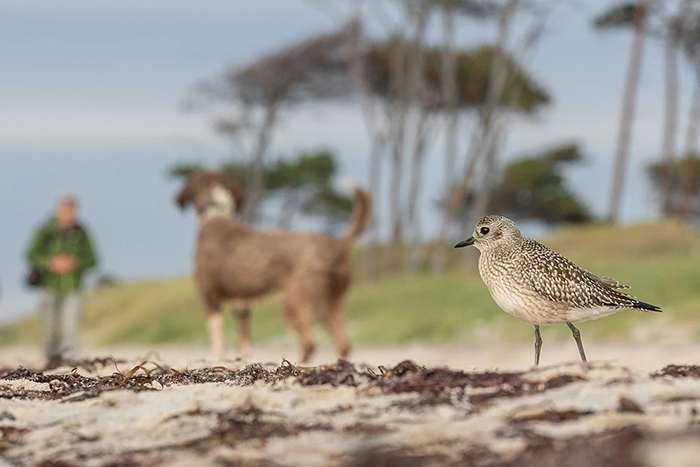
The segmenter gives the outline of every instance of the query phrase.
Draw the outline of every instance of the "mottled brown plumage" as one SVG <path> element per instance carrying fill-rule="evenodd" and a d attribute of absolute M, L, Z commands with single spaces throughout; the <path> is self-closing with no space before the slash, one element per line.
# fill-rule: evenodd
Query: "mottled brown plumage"
<path fill-rule="evenodd" d="M 658 307 L 641 301 L 619 290 L 628 287 L 611 278 L 596 275 L 578 266 L 563 256 L 534 240 L 525 238 L 512 220 L 501 216 L 486 216 L 479 220 L 472 238 L 455 246 L 459 247 L 473 245 L 480 250 L 479 269 L 481 277 L 495 301 L 507 313 L 527 321 L 535 326 L 536 342 L 536 365 L 539 361 L 539 328 L 540 324 L 565 323 L 571 328 L 578 345 L 581 357 L 585 362 L 585 355 L 578 331 L 571 322 L 601 318 L 626 308 L 647 311 L 661 311 Z"/>
<path fill-rule="evenodd" d="M 581 268 L 555 251 L 550 249 L 534 240 L 525 239 L 515 251 L 511 271 L 516 281 L 535 292 L 548 301 L 565 304 L 572 308 L 608 307 L 614 309 L 629 308 L 647 310 L 656 310 L 656 308 L 618 290 L 623 286 L 613 279 L 596 276 L 592 273 Z M 483 256 L 488 261 L 488 254 Z"/>

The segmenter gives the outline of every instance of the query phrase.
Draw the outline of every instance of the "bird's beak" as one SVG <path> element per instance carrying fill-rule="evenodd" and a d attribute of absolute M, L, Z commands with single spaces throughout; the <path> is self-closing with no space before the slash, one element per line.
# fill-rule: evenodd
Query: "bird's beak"
<path fill-rule="evenodd" d="M 461 248 L 473 245 L 475 241 L 474 237 L 469 237 L 469 238 L 454 245 L 454 248 Z"/>

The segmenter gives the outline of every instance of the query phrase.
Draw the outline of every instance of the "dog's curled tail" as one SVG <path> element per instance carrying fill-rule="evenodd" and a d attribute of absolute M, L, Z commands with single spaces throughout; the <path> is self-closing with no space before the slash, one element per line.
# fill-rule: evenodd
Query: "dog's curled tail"
<path fill-rule="evenodd" d="M 352 221 L 344 233 L 341 239 L 348 247 L 364 232 L 371 222 L 372 212 L 372 202 L 371 195 L 366 191 L 356 186 L 353 189 L 353 197 L 354 197 Z"/>

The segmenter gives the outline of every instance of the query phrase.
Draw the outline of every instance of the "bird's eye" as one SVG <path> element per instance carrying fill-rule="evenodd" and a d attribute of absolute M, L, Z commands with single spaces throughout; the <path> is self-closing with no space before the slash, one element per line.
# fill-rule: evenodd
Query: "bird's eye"
<path fill-rule="evenodd" d="M 489 233 L 490 229 L 487 227 L 483 227 L 480 229 L 480 233 L 483 235 L 487 235 Z"/>

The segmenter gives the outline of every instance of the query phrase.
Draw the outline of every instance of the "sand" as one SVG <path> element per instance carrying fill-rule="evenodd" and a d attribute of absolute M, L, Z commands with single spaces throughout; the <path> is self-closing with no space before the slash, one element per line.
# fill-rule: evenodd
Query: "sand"
<path fill-rule="evenodd" d="M 589 344 L 590 355 L 607 357 L 588 366 L 565 362 L 576 357 L 574 345 L 563 341 L 544 348 L 543 367 L 530 369 L 530 346 L 415 346 L 361 349 L 350 362 L 333 363 L 332 354 L 321 352 L 314 367 L 302 368 L 282 360 L 289 347 L 256 348 L 253 362 L 208 360 L 203 348 L 165 348 L 155 352 L 140 348 L 100 349 L 85 352 L 117 359 L 77 362 L 49 371 L 36 370 L 40 357 L 30 349 L 5 350 L 0 356 L 0 456 L 9 465 L 279 465 L 284 466 L 339 465 L 558 465 L 691 466 L 700 458 L 700 367 L 674 366 L 700 360 L 700 345 L 667 343 L 656 346 Z"/>

